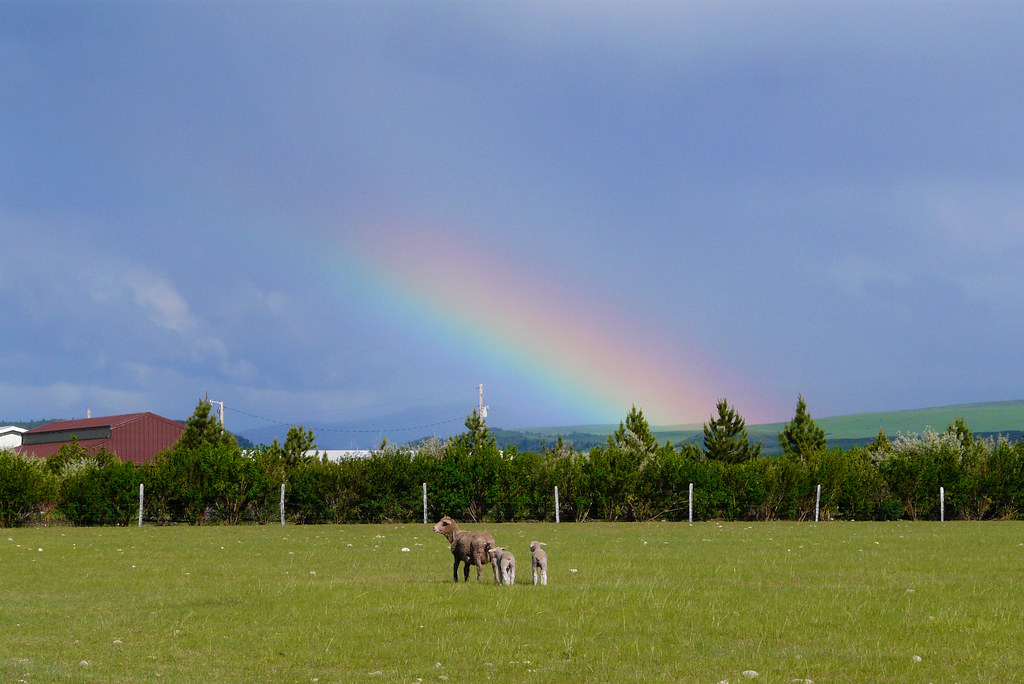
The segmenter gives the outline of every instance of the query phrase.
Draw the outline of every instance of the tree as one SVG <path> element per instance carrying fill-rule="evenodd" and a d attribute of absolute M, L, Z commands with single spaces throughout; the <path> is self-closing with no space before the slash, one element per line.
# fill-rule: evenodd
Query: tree
<path fill-rule="evenodd" d="M 620 426 L 608 439 L 610 445 L 643 453 L 649 453 L 656 448 L 656 438 L 650 429 L 649 425 L 642 412 L 634 405 L 628 414 L 624 423 L 620 421 Z"/>
<path fill-rule="evenodd" d="M 459 444 L 465 446 L 470 453 L 475 453 L 485 448 L 496 449 L 496 440 L 486 424 L 485 419 L 481 417 L 475 408 L 467 417 L 465 422 L 466 432 L 461 434 L 454 438 Z"/>
<path fill-rule="evenodd" d="M 867 446 L 869 452 L 876 461 L 885 459 L 891 454 L 892 444 L 881 426 L 877 435 L 874 441 Z"/>
<path fill-rule="evenodd" d="M 783 450 L 785 456 L 803 462 L 813 453 L 819 453 L 825 450 L 827 443 L 824 430 L 817 425 L 807 411 L 806 403 L 800 394 L 798 398 L 795 415 L 792 421 L 785 424 L 783 429 L 778 435 L 779 443 Z"/>
<path fill-rule="evenodd" d="M 234 436 L 229 432 L 225 431 L 215 415 L 211 413 L 213 403 L 200 399 L 193 413 L 186 422 L 184 431 L 178 443 L 182 449 L 195 449 L 205 444 L 216 446 L 220 445 L 237 446 L 237 442 Z"/>
<path fill-rule="evenodd" d="M 755 446 L 750 444 L 745 425 L 745 421 L 733 408 L 729 407 L 726 399 L 722 399 L 717 402 L 718 417 L 704 425 L 704 451 L 707 458 L 728 463 L 740 463 L 759 456 L 762 448 L 760 442 Z"/>
<path fill-rule="evenodd" d="M 317 450 L 316 440 L 312 429 L 304 430 L 302 425 L 290 427 L 286 437 L 283 449 L 284 460 L 289 468 L 307 460 L 315 458 L 316 454 L 306 457 L 307 452 Z"/>
<path fill-rule="evenodd" d="M 974 442 L 973 434 L 967 425 L 964 417 L 958 417 L 955 421 L 948 426 L 945 432 L 947 434 L 955 435 L 963 448 L 967 448 L 973 446 Z"/>

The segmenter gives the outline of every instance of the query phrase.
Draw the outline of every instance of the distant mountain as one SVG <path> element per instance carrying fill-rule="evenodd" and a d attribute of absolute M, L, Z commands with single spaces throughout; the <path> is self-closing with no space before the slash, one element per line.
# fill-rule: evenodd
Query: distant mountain
<path fill-rule="evenodd" d="M 313 430 L 318 448 L 326 450 L 361 449 L 377 449 L 385 438 L 393 444 L 405 445 L 432 436 L 445 438 L 463 431 L 466 416 L 450 417 L 412 410 L 386 416 L 352 421 L 323 424 L 302 424 L 303 428 Z M 275 424 L 242 431 L 239 434 L 255 444 L 270 444 L 276 438 L 281 444 L 285 441 L 290 425 Z"/>

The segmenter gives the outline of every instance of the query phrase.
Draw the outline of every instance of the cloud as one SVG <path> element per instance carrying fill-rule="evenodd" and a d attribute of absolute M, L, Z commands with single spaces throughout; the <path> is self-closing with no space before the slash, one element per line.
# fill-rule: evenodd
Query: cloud
<path fill-rule="evenodd" d="M 146 410 L 147 400 L 143 391 L 115 389 L 107 386 L 95 384 L 67 382 L 58 382 L 46 385 L 0 383 L 0 394 L 16 398 L 16 402 L 7 404 L 6 412 L 17 411 L 18 415 L 5 415 L 8 420 L 33 420 L 47 418 L 85 417 L 88 409 L 93 415 L 116 414 Z"/>
<path fill-rule="evenodd" d="M 166 280 L 140 269 L 133 269 L 133 271 L 125 274 L 125 284 L 132 290 L 134 302 L 147 312 L 151 322 L 159 327 L 171 330 L 184 337 L 194 335 L 199 326 L 198 322 L 192 315 L 186 301 Z"/>

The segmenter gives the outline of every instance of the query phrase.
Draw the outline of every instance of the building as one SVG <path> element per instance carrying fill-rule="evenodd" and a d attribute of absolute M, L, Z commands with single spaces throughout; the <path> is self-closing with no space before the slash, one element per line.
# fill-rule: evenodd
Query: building
<path fill-rule="evenodd" d="M 0 427 L 0 450 L 11 449 L 21 446 L 22 442 L 22 435 L 27 429 L 11 425 Z"/>
<path fill-rule="evenodd" d="M 120 460 L 139 464 L 153 461 L 158 453 L 165 451 L 174 446 L 180 438 L 184 430 L 184 424 L 147 412 L 112 416 L 58 421 L 23 432 L 21 446 L 16 450 L 45 458 L 57 452 L 61 446 L 76 439 L 79 445 L 93 453 L 103 448 L 108 452 L 115 453 Z"/>

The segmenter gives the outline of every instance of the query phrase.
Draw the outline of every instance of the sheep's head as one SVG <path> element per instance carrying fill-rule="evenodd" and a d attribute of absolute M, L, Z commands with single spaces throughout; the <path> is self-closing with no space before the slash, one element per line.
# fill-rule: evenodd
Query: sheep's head
<path fill-rule="evenodd" d="M 531 552 L 535 552 L 542 546 L 546 546 L 546 543 L 541 542 L 537 541 L 531 541 L 530 548 Z"/>
<path fill-rule="evenodd" d="M 454 520 L 447 516 L 444 516 L 433 528 L 433 532 L 444 534 L 453 528 L 457 530 L 457 525 Z"/>

